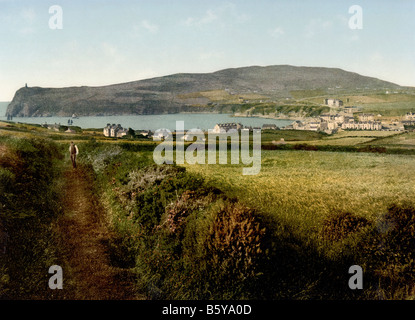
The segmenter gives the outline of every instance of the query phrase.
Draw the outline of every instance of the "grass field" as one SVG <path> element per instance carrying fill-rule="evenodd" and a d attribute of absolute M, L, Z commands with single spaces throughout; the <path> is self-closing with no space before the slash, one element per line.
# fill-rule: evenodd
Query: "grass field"
<path fill-rule="evenodd" d="M 315 146 L 336 146 L 340 147 L 347 146 L 378 146 L 390 148 L 400 148 L 411 149 L 415 148 L 415 133 L 411 132 L 379 131 L 343 131 L 330 135 L 317 132 L 297 130 L 285 130 L 271 131 L 269 130 L 262 133 L 262 144 L 271 144 L 274 142 L 279 142 L 282 138 L 288 144 L 294 145 L 299 144 L 305 144 Z"/>
<path fill-rule="evenodd" d="M 186 165 L 188 171 L 200 173 L 209 180 L 220 186 L 235 196 L 242 195 L 241 200 L 247 205 L 257 208 L 287 222 L 297 230 L 299 234 L 310 236 L 318 236 L 318 231 L 323 220 L 334 213 L 349 211 L 359 216 L 363 216 L 373 221 L 383 214 L 391 203 L 407 201 L 415 204 L 414 194 L 415 188 L 411 178 L 415 173 L 415 156 L 368 154 L 298 151 L 262 151 L 262 159 L 261 172 L 255 176 L 242 176 L 240 165 Z"/>
<path fill-rule="evenodd" d="M 415 148 L 415 132 L 408 132 L 406 133 L 389 136 L 383 137 L 385 138 L 374 140 L 376 141 L 371 142 L 372 145 L 381 146 L 394 147 L 398 147 Z"/>
<path fill-rule="evenodd" d="M 373 138 L 367 137 L 341 137 L 343 138 L 321 139 L 323 140 L 309 141 L 288 141 L 288 143 L 293 144 L 300 144 L 305 143 L 318 146 L 319 145 L 341 146 L 353 146 L 369 142 L 374 140 Z"/>
<path fill-rule="evenodd" d="M 347 106 L 353 106 L 353 105 L 362 107 L 363 111 L 378 114 L 382 114 L 382 116 L 402 116 L 407 112 L 415 110 L 415 96 L 412 91 L 411 93 L 401 92 L 386 94 L 386 90 L 382 92 L 359 94 L 348 94 L 335 96 L 341 99 Z M 322 95 L 311 97 L 307 97 L 307 95 L 303 94 L 302 98 L 307 101 L 317 104 L 322 104 L 326 96 Z"/>
<path fill-rule="evenodd" d="M 339 132 L 334 135 L 328 137 L 325 139 L 334 139 L 346 137 L 370 137 L 377 138 L 396 135 L 400 133 L 398 133 L 393 131 L 342 131 L 340 132 Z"/>

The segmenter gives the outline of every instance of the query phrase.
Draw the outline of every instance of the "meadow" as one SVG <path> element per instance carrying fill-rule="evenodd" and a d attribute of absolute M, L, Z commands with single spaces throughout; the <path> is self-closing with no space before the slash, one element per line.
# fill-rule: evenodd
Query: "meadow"
<path fill-rule="evenodd" d="M 338 212 L 351 212 L 375 222 L 381 215 L 385 213 L 389 205 L 395 202 L 409 202 L 415 205 L 414 193 L 415 187 L 410 177 L 415 173 L 415 157 L 410 155 L 391 155 L 364 153 L 297 151 L 263 151 L 260 174 L 252 176 L 242 175 L 241 165 L 212 165 L 206 164 L 184 165 L 189 172 L 201 174 L 208 180 L 220 186 L 232 196 L 244 195 L 240 199 L 244 203 L 285 221 L 297 230 L 298 235 L 302 234 L 309 238 L 314 237 L 318 238 L 322 223 L 325 219 Z"/>

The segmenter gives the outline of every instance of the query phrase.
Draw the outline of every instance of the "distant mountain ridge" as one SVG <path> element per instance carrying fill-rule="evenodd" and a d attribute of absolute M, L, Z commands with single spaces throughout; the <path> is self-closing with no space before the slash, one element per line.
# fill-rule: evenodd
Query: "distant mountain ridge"
<path fill-rule="evenodd" d="M 210 73 L 182 73 L 125 83 L 96 87 L 75 87 L 57 88 L 23 87 L 16 92 L 12 101 L 7 108 L 6 115 L 23 117 L 36 116 L 70 116 L 75 113 L 80 116 L 106 115 L 157 114 L 188 112 L 218 112 L 226 110 L 226 106 L 235 103 L 241 103 L 241 99 L 266 100 L 270 101 L 291 97 L 291 92 L 298 90 L 320 90 L 327 92 L 328 88 L 340 88 L 344 90 L 351 90 L 359 88 L 379 89 L 383 88 L 398 89 L 400 85 L 336 68 L 310 67 L 301 67 L 286 65 L 265 66 L 256 66 L 226 69 Z"/>

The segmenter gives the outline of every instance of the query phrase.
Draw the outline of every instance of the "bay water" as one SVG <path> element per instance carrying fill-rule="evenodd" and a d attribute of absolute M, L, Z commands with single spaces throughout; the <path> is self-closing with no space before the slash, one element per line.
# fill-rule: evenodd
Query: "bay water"
<path fill-rule="evenodd" d="M 245 126 L 260 127 L 264 124 L 274 124 L 278 127 L 284 127 L 292 123 L 292 120 L 271 119 L 251 117 L 234 117 L 229 114 L 199 113 L 181 113 L 179 114 L 145 115 L 100 116 L 94 116 L 74 118 L 68 117 L 13 117 L 13 122 L 36 124 L 55 124 L 68 125 L 68 120 L 73 120 L 72 125 L 80 127 L 84 129 L 91 128 L 103 129 L 107 124 L 119 124 L 125 128 L 131 128 L 135 130 L 149 130 L 153 131 L 164 128 L 172 131 L 176 129 L 176 121 L 184 121 L 184 126 L 185 130 L 197 128 L 204 130 L 213 129 L 216 124 L 221 123 L 240 123 Z M 8 102 L 0 102 L 0 120 L 7 120 L 6 113 Z"/>

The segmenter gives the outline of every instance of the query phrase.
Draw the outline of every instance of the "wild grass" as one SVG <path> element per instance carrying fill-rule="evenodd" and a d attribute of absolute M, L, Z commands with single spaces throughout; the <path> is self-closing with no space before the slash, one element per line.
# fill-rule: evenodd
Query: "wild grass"
<path fill-rule="evenodd" d="M 397 134 L 390 136 L 386 136 L 382 138 L 375 140 L 370 144 L 373 145 L 377 146 L 398 147 L 415 147 L 415 132 L 407 132 L 403 133 Z"/>
<path fill-rule="evenodd" d="M 261 141 L 264 143 L 280 140 L 282 138 L 286 141 L 310 141 L 319 140 L 323 138 L 328 136 L 327 134 L 320 132 L 309 131 L 303 130 L 265 130 L 261 132 Z"/>
<path fill-rule="evenodd" d="M 1 136 L 0 141 L 0 205 L 2 209 L 0 213 L 0 242 L 1 246 L 0 261 L 0 268 L 2 272 L 0 279 L 0 299 L 50 299 L 53 294 L 47 287 L 47 271 L 50 266 L 56 264 L 59 259 L 59 249 L 56 245 L 57 240 L 51 226 L 61 211 L 58 191 L 61 187 L 59 176 L 61 167 L 58 162 L 63 159 L 60 147 L 50 140 L 35 138 L 8 137 Z"/>
<path fill-rule="evenodd" d="M 415 188 L 409 177 L 415 173 L 415 160 L 414 156 L 359 153 L 313 152 L 307 151 L 262 151 L 261 172 L 254 176 L 242 176 L 241 171 L 241 165 L 185 165 L 190 172 L 200 173 L 208 180 L 216 183 L 233 196 L 242 195 L 241 201 L 247 204 L 284 220 L 298 229 L 298 234 L 312 236 L 320 227 L 323 220 L 335 212 L 349 211 L 359 216 L 374 220 L 385 211 L 388 205 L 395 202 L 408 201 L 414 203 L 413 196 Z"/>
<path fill-rule="evenodd" d="M 367 137 L 376 138 L 390 136 L 401 134 L 393 131 L 374 131 L 354 130 L 343 130 L 327 137 L 324 139 L 335 139 L 347 137 Z"/>
<path fill-rule="evenodd" d="M 375 139 L 371 137 L 341 137 L 343 138 L 339 138 L 335 139 L 336 138 L 318 140 L 312 141 L 287 141 L 287 143 L 292 144 L 305 144 L 314 145 L 319 146 L 317 145 L 325 146 L 323 145 L 332 146 L 353 146 L 373 141 Z"/>

